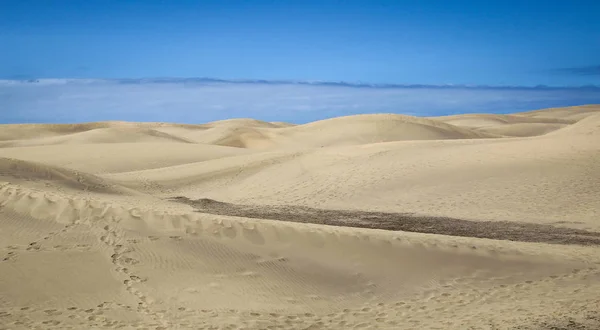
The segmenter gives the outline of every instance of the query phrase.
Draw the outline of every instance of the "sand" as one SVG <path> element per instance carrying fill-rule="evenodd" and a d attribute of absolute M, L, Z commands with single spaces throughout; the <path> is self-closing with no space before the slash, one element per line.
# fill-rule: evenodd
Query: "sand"
<path fill-rule="evenodd" d="M 245 119 L 235 119 L 197 125 L 115 122 L 55 125 L 0 125 L 0 329 L 475 329 L 600 329 L 600 106 L 593 105 L 504 115 L 476 114 L 426 118 L 387 114 L 340 117 L 301 125 Z"/>

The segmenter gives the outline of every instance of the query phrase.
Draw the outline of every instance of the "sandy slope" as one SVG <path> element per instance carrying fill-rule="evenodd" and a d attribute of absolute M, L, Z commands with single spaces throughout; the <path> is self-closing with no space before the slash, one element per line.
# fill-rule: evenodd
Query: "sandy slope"
<path fill-rule="evenodd" d="M 109 122 L 66 125 L 2 125 L 0 129 L 0 329 L 101 329 L 491 329 L 600 328 L 600 113 L 600 105 L 501 115 L 459 115 L 429 119 L 385 114 L 342 117 L 301 125 L 238 119 L 196 125 Z"/>

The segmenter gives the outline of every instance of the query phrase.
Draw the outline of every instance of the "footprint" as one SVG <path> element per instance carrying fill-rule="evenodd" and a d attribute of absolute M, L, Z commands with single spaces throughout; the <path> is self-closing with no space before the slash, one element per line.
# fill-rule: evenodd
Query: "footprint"
<path fill-rule="evenodd" d="M 189 235 L 193 235 L 192 236 L 198 235 L 197 231 L 193 228 L 189 226 L 186 226 L 185 233 Z"/>
<path fill-rule="evenodd" d="M 33 243 L 29 243 L 29 247 L 25 249 L 28 251 L 36 250 L 36 251 L 41 249 L 41 247 L 38 242 L 31 242 Z"/>
<path fill-rule="evenodd" d="M 132 281 L 137 282 L 144 282 L 146 281 L 141 278 L 135 275 L 131 275 L 130 278 Z"/>
<path fill-rule="evenodd" d="M 62 312 L 59 311 L 55 309 L 47 309 L 49 310 L 44 310 L 45 313 L 49 315 L 62 315 Z"/>
<path fill-rule="evenodd" d="M 139 261 L 135 259 L 128 257 L 124 257 L 126 258 L 123 258 L 122 262 L 129 265 L 134 265 L 139 263 Z"/>

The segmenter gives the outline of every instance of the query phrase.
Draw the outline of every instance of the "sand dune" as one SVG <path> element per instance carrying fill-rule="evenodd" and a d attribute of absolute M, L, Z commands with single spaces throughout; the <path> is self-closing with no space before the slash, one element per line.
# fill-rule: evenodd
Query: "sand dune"
<path fill-rule="evenodd" d="M 512 124 L 507 124 L 490 126 L 479 128 L 478 131 L 485 132 L 498 135 L 510 137 L 521 137 L 536 136 L 543 135 L 568 126 L 568 124 L 552 123 L 516 123 Z"/>
<path fill-rule="evenodd" d="M 125 172 L 157 168 L 190 163 L 202 162 L 208 160 L 244 154 L 249 153 L 244 149 L 211 145 L 180 143 L 112 143 L 110 144 L 86 144 L 48 145 L 25 147 L 2 148 L 0 152 L 2 156 L 32 161 L 38 161 L 57 166 L 63 166 L 92 173 L 106 173 Z"/>
<path fill-rule="evenodd" d="M 584 106 L 569 107 L 557 108 L 553 108 L 529 111 L 527 112 L 517 113 L 517 115 L 525 117 L 536 118 L 549 118 L 569 120 L 573 120 L 577 121 L 586 118 L 586 117 L 596 115 L 600 109 L 600 105 L 586 105 Z"/>
<path fill-rule="evenodd" d="M 142 142 L 149 143 L 165 143 L 169 142 L 182 143 L 194 143 L 183 138 L 170 135 L 166 133 L 151 129 L 135 129 L 128 128 L 124 129 L 106 128 L 98 128 L 91 130 L 85 131 L 66 135 L 52 136 L 34 139 L 20 140 L 10 140 L 0 142 L 0 147 L 12 147 L 43 146 L 59 144 L 72 144 L 117 143 L 138 143 Z"/>
<path fill-rule="evenodd" d="M 394 141 L 483 138 L 499 137 L 498 135 L 486 133 L 447 124 L 439 121 L 409 116 L 408 115 L 357 115 L 324 120 L 303 125 L 295 125 L 284 123 L 272 123 L 249 119 L 235 119 L 218 121 L 199 125 L 188 125 L 157 123 L 140 123 L 108 122 L 65 125 L 7 125 L 7 129 L 0 136 L 0 147 L 20 147 L 61 144 L 142 143 L 172 142 L 206 144 L 240 148 L 263 149 L 278 147 L 324 147 Z"/>
<path fill-rule="evenodd" d="M 49 185 L 53 183 L 59 186 L 68 187 L 76 191 L 87 191 L 100 193 L 113 194 L 134 193 L 134 191 L 129 191 L 95 175 L 76 171 L 71 169 L 62 168 L 49 165 L 10 158 L 0 158 L 0 178 L 18 182 L 23 181 L 32 181 L 36 184 L 42 183 Z"/>
<path fill-rule="evenodd" d="M 196 141 L 204 143 L 245 148 L 267 149 L 271 148 L 308 148 L 366 144 L 381 142 L 416 140 L 486 138 L 497 137 L 496 135 L 478 132 L 465 128 L 453 126 L 437 121 L 408 116 L 378 114 L 380 115 L 358 115 L 329 119 L 301 125 L 277 125 L 270 123 L 243 120 L 209 123 L 210 129 L 196 135 Z"/>
<path fill-rule="evenodd" d="M 197 125 L 110 122 L 63 125 L 0 125 L 0 328 L 15 329 L 429 329 L 600 329 L 600 156 L 600 106 L 586 106 L 503 115 L 463 115 L 429 118 L 382 114 L 341 117 L 300 125 L 244 119 L 235 119 Z"/>
<path fill-rule="evenodd" d="M 516 124 L 535 123 L 540 124 L 544 123 L 553 124 L 573 124 L 578 120 L 573 120 L 550 117 L 531 117 L 520 114 L 509 115 L 503 114 L 459 114 L 461 115 L 456 115 L 437 117 L 432 117 L 433 120 L 439 120 L 449 124 L 464 127 L 480 128 L 489 126 L 493 126 L 507 124 Z"/>
<path fill-rule="evenodd" d="M 433 118 L 444 122 L 461 127 L 470 128 L 479 132 L 483 132 L 494 135 L 513 137 L 522 137 L 542 135 L 567 126 L 576 123 L 578 120 L 549 117 L 532 117 L 519 114 L 510 115 L 494 114 L 463 114 Z"/>
<path fill-rule="evenodd" d="M 58 140 L 49 139 L 46 142 L 50 144 L 59 143 L 95 143 L 134 142 L 139 141 L 143 142 L 148 139 L 157 138 L 152 142 L 159 142 L 161 138 L 167 140 L 173 140 L 177 142 L 191 142 L 178 137 L 162 133 L 156 129 L 167 127 L 198 129 L 203 129 L 202 125 L 177 124 L 165 123 L 156 123 L 152 122 L 140 123 L 113 121 L 107 122 L 101 122 L 70 124 L 15 124 L 3 125 L 3 130 L 0 134 L 0 141 L 21 141 L 25 140 L 55 137 Z"/>
<path fill-rule="evenodd" d="M 589 138 L 594 138 L 591 136 L 596 136 L 600 135 L 600 114 L 596 114 L 594 115 L 590 115 L 585 117 L 574 124 L 564 128 L 556 132 L 555 131 L 555 135 L 560 135 L 568 137 L 573 135 L 582 136 L 589 136 Z"/>
<path fill-rule="evenodd" d="M 438 121 L 410 116 L 385 114 L 378 114 L 374 115 L 358 115 L 334 118 L 288 128 L 279 131 L 281 136 L 286 139 L 287 145 L 299 145 L 313 147 L 324 147 L 366 144 L 384 142 L 418 140 L 466 139 L 481 138 L 490 138 L 495 136 L 451 125 Z"/>

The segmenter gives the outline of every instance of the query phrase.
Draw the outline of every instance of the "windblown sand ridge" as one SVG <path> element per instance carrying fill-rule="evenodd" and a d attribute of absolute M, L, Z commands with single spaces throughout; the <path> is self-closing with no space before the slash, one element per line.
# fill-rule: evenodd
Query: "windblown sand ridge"
<path fill-rule="evenodd" d="M 299 145 L 312 147 L 410 140 L 426 140 L 497 137 L 429 119 L 399 115 L 379 115 L 360 115 L 330 119 L 298 126 L 288 125 L 284 123 L 269 123 L 256 120 L 225 120 L 197 126 L 159 123 L 128 123 L 114 122 L 56 125 L 8 125 L 8 131 L 1 135 L 4 145 L 9 147 L 54 144 L 119 143 L 132 142 L 171 142 L 198 143 L 247 148 L 265 148 L 273 146 L 282 146 Z M 40 138 L 34 138 L 37 130 Z"/>
<path fill-rule="evenodd" d="M 0 125 L 0 297 L 0 329 L 89 329 L 108 328 L 145 329 L 523 329 L 568 328 L 597 329 L 600 325 L 600 222 L 600 106 L 588 106 L 505 115 L 463 115 L 428 119 L 397 115 L 366 115 L 337 118 L 301 125 L 262 122 L 249 119 L 229 120 L 200 125 L 112 122 L 65 125 Z"/>

